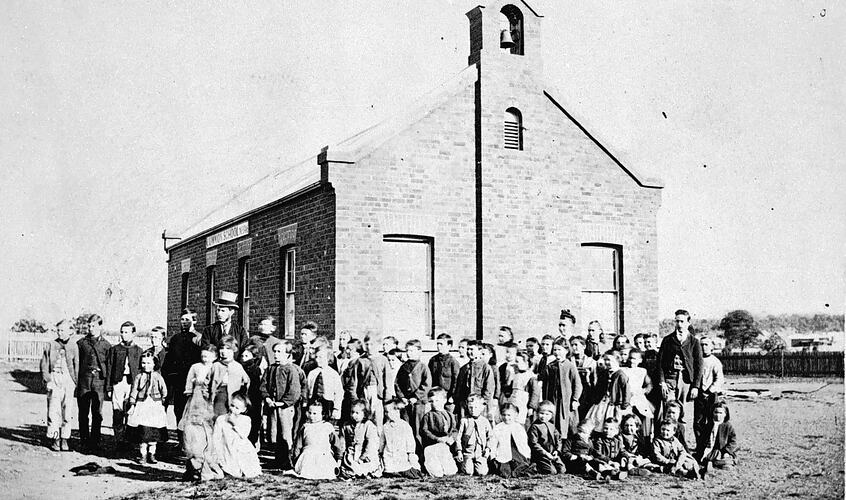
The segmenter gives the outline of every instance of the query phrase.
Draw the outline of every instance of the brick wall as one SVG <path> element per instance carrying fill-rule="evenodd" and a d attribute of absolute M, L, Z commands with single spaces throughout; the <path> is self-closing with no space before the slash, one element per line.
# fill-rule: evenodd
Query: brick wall
<path fill-rule="evenodd" d="M 297 223 L 296 248 L 296 304 L 295 319 L 298 326 L 309 319 L 317 321 L 323 332 L 334 334 L 335 280 L 334 272 L 335 224 L 335 198 L 333 188 L 327 183 L 288 201 L 276 204 L 249 216 L 249 236 L 212 247 L 217 250 L 216 273 L 216 290 L 238 291 L 238 243 L 250 238 L 251 333 L 255 333 L 261 317 L 271 314 L 280 318 L 279 336 L 282 332 L 280 301 L 280 273 L 285 273 L 281 267 L 280 250 L 277 238 L 278 228 Z M 172 333 L 179 330 L 181 271 L 181 260 L 191 258 L 191 271 L 189 277 L 189 306 L 196 310 L 200 321 L 198 327 L 203 329 L 207 312 L 206 279 L 206 257 L 205 236 L 173 248 L 169 255 L 168 292 L 168 328 Z"/>
<path fill-rule="evenodd" d="M 660 204 L 660 190 L 642 187 L 604 152 L 544 94 L 540 55 L 540 20 L 524 10 L 526 51 L 523 57 L 488 48 L 480 56 L 482 203 L 482 231 L 484 296 L 483 329 L 486 338 L 492 336 L 500 323 L 512 326 L 519 337 L 556 332 L 559 310 L 568 307 L 577 315 L 579 331 L 585 331 L 590 318 L 581 318 L 581 281 L 580 244 L 595 241 L 623 246 L 624 320 L 627 333 L 657 328 L 657 241 L 656 214 Z M 522 112 L 524 129 L 524 151 L 502 149 L 504 110 L 513 106 Z M 482 28 L 496 27 L 494 17 L 485 17 Z M 499 12 L 500 2 L 486 8 L 489 14 Z M 485 47 L 494 37 L 495 33 L 484 32 Z"/>
<path fill-rule="evenodd" d="M 337 328 L 350 330 L 355 337 L 367 330 L 382 331 L 382 247 L 384 234 L 410 234 L 434 238 L 434 326 L 436 332 L 446 331 L 459 336 L 475 336 L 475 265 L 474 90 L 472 81 L 453 96 L 438 104 L 424 117 L 354 164 L 333 166 L 328 177 L 336 188 L 337 204 Z"/>

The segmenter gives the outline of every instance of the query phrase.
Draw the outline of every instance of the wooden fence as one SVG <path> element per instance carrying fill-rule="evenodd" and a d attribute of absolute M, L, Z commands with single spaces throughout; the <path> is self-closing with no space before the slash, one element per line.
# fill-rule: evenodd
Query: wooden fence
<path fill-rule="evenodd" d="M 718 355 L 723 365 L 724 374 L 752 374 L 771 375 L 783 377 L 824 377 L 829 376 L 844 377 L 844 352 L 781 352 L 768 354 L 752 353 L 734 353 Z"/>
<path fill-rule="evenodd" d="M 0 332 L 0 360 L 7 361 L 19 361 L 29 363 L 37 363 L 41 359 L 45 346 L 51 342 L 55 337 L 52 333 L 45 333 L 12 332 L 7 331 L 5 332 Z M 151 345 L 149 337 L 143 336 L 136 336 L 135 343 L 143 348 L 147 348 Z M 115 344 L 119 342 L 119 335 L 108 334 L 103 336 L 111 343 Z M 71 341 L 76 342 L 82 337 L 75 335 L 71 337 Z"/>

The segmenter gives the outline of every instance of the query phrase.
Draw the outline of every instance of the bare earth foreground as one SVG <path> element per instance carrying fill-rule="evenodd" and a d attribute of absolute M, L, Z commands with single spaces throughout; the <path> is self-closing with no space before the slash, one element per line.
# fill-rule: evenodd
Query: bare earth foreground
<path fill-rule="evenodd" d="M 665 476 L 635 477 L 622 482 L 598 482 L 567 475 L 516 480 L 458 477 L 419 481 L 389 480 L 314 482 L 267 474 L 252 481 L 228 480 L 196 485 L 180 482 L 181 466 L 178 457 L 166 457 L 157 465 L 138 465 L 128 460 L 79 454 L 51 452 L 40 444 L 45 426 L 46 401 L 36 375 L 18 367 L 0 364 L 0 396 L 3 402 L 0 421 L 0 498 L 60 498 L 64 500 L 116 497 L 148 500 L 166 498 L 225 498 L 229 499 L 264 498 L 308 499 L 354 498 L 363 499 L 386 498 L 416 499 L 431 498 L 487 499 L 496 498 L 558 498 L 573 495 L 597 498 L 786 498 L 844 498 L 844 381 L 798 380 L 732 379 L 734 389 L 757 389 L 761 395 L 745 391 L 729 399 L 742 450 L 740 467 L 732 471 L 714 473 L 704 482 L 681 480 Z M 115 468 L 115 473 L 90 476 L 75 476 L 69 469 L 92 461 Z M 110 425 L 110 409 L 104 410 L 106 426 Z M 105 442 L 110 445 L 110 430 L 107 426 Z"/>

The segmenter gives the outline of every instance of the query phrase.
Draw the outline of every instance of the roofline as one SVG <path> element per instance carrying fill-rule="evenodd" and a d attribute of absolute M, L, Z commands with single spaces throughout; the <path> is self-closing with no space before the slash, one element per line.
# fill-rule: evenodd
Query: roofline
<path fill-rule="evenodd" d="M 250 217 L 255 214 L 273 207 L 277 205 L 282 204 L 309 193 L 324 185 L 328 185 L 328 183 L 317 181 L 294 192 L 264 205 L 248 211 L 226 221 L 183 239 L 166 248 L 166 252 L 170 253 L 173 249 L 186 245 L 195 241 L 226 226 L 239 222 Z"/>
<path fill-rule="evenodd" d="M 548 91 L 544 90 L 544 95 L 561 111 L 593 142 L 610 158 L 622 169 L 641 187 L 653 189 L 663 189 L 664 184 L 660 178 L 642 176 L 632 168 L 627 167 L 620 162 L 616 156 L 612 153 L 558 102 L 552 97 Z"/>
<path fill-rule="evenodd" d="M 537 10 L 530 5 L 524 0 L 520 0 L 519 4 L 520 3 L 521 3 L 532 12 L 535 16 L 540 18 L 544 17 L 544 16 L 540 14 Z M 486 6 L 480 4 L 467 12 L 471 12 L 476 9 L 482 9 L 486 8 Z"/>

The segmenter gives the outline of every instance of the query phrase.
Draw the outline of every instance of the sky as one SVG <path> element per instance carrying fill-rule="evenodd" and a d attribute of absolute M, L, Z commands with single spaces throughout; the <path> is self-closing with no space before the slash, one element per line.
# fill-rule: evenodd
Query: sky
<path fill-rule="evenodd" d="M 128 318 L 145 327 L 166 322 L 166 257 L 160 236 L 163 229 L 176 234 L 270 171 L 282 169 L 387 117 L 465 69 L 469 50 L 467 13 L 477 2 L 454 0 L 227 2 L 33 2 L 4 0 L 0 22 L 0 168 L 0 197 L 5 205 L 0 232 L 0 284 L 4 291 L 0 327 L 27 315 L 49 322 L 87 310 L 101 312 L 112 329 Z M 543 16 L 544 72 L 555 97 L 625 164 L 664 180 L 663 205 L 658 215 L 660 308 L 663 318 L 683 306 L 699 317 L 718 317 L 738 307 L 757 313 L 843 313 L 846 306 L 846 58 L 846 11 L 827 2 L 638 2 L 630 1 L 570 2 L 530 1 Z"/>

